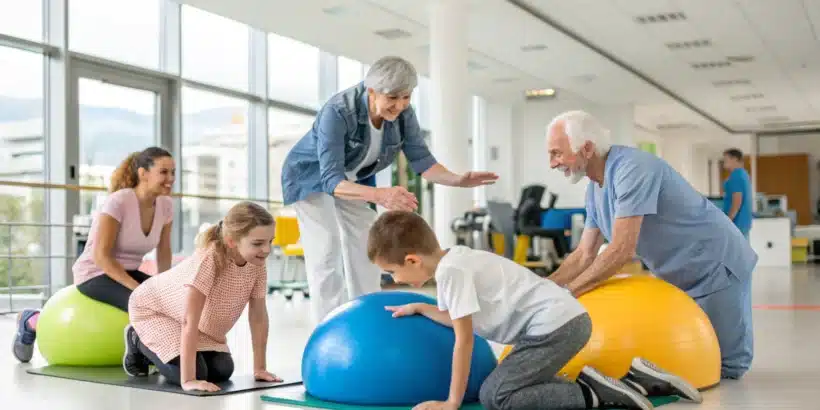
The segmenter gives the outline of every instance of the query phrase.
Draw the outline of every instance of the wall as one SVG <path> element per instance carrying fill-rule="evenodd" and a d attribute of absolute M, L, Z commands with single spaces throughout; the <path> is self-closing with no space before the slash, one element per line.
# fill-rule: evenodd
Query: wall
<path fill-rule="evenodd" d="M 512 131 L 513 111 L 510 104 L 488 102 L 486 106 L 485 141 L 487 169 L 499 175 L 499 180 L 493 185 L 486 187 L 486 196 L 488 200 L 501 201 L 513 201 L 517 199 L 517 190 L 515 170 L 513 166 L 513 135 Z"/>
<path fill-rule="evenodd" d="M 820 195 L 820 173 L 816 165 L 820 159 L 820 134 L 802 134 L 800 135 L 789 135 L 770 137 L 760 137 L 758 148 L 760 155 L 795 154 L 800 153 L 807 153 L 809 156 L 809 187 L 812 213 Z"/>

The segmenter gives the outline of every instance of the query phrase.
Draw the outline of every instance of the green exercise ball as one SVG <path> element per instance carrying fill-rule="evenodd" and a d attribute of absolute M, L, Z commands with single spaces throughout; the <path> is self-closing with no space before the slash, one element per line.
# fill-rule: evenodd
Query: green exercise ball
<path fill-rule="evenodd" d="M 74 285 L 61 289 L 50 298 L 43 308 L 37 323 L 37 341 L 38 349 L 49 365 L 68 366 L 121 366 L 125 350 L 124 341 L 124 330 L 129 322 L 128 314 L 110 305 L 92 299 L 79 292 Z"/>

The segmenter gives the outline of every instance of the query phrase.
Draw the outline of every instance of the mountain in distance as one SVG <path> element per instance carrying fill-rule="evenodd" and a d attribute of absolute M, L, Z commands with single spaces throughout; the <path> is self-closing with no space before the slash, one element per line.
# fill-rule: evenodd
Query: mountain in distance
<path fill-rule="evenodd" d="M 154 141 L 146 141 L 146 137 L 154 135 L 154 116 L 142 114 L 122 108 L 89 106 L 80 106 L 80 133 L 81 153 L 93 154 L 93 158 L 81 158 L 82 162 L 87 164 L 116 166 L 122 158 L 123 153 L 141 150 Z M 183 140 L 185 144 L 199 143 L 205 135 L 228 127 L 237 111 L 244 111 L 244 107 L 225 107 L 205 110 L 183 115 Z M 2 123 L 22 121 L 43 117 L 43 102 L 39 99 L 24 99 L 0 96 L 0 138 L 2 138 Z"/>

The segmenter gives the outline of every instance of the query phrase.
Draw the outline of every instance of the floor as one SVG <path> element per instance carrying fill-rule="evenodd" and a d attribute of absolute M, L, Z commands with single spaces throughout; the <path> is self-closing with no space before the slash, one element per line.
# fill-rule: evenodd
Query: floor
<path fill-rule="evenodd" d="M 760 269 L 755 273 L 754 288 L 756 348 L 756 358 L 753 368 L 742 381 L 724 383 L 719 387 L 705 393 L 703 405 L 675 404 L 662 407 L 670 410 L 691 408 L 708 409 L 779 409 L 818 409 L 816 391 L 820 378 L 820 358 L 817 348 L 820 335 L 820 265 L 810 265 L 784 269 Z M 162 408 L 207 410 L 216 409 L 271 409 L 276 406 L 260 401 L 262 391 L 218 397 L 200 398 L 167 393 L 130 389 L 30 375 L 25 372 L 28 367 L 44 365 L 42 358 L 36 356 L 32 364 L 18 364 L 6 347 L 0 351 L 0 397 L 12 404 L 11 408 L 46 409 L 52 406 L 61 410 L 79 409 L 86 410 L 104 409 L 153 410 Z M 268 352 L 268 362 L 271 370 L 284 375 L 298 375 L 302 349 L 310 333 L 307 304 L 298 293 L 291 302 L 278 295 L 270 296 L 269 303 L 271 325 Z M 234 352 L 238 371 L 251 368 L 250 334 L 246 324 L 242 320 L 229 337 Z M 6 338 L 10 344 L 14 329 L 13 316 L 0 316 L 0 338 Z"/>

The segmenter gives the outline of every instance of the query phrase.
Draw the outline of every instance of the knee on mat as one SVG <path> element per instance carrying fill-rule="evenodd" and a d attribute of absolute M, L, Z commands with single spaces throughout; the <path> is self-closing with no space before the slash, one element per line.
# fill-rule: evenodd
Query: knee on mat
<path fill-rule="evenodd" d="M 231 356 L 226 354 L 227 355 L 220 355 L 211 362 L 208 371 L 208 380 L 215 382 L 227 381 L 232 375 L 234 371 L 234 363 Z"/>
<path fill-rule="evenodd" d="M 501 410 L 502 406 L 501 399 L 497 393 L 497 389 L 491 386 L 485 382 L 481 387 L 479 393 L 479 400 L 485 410 Z"/>

